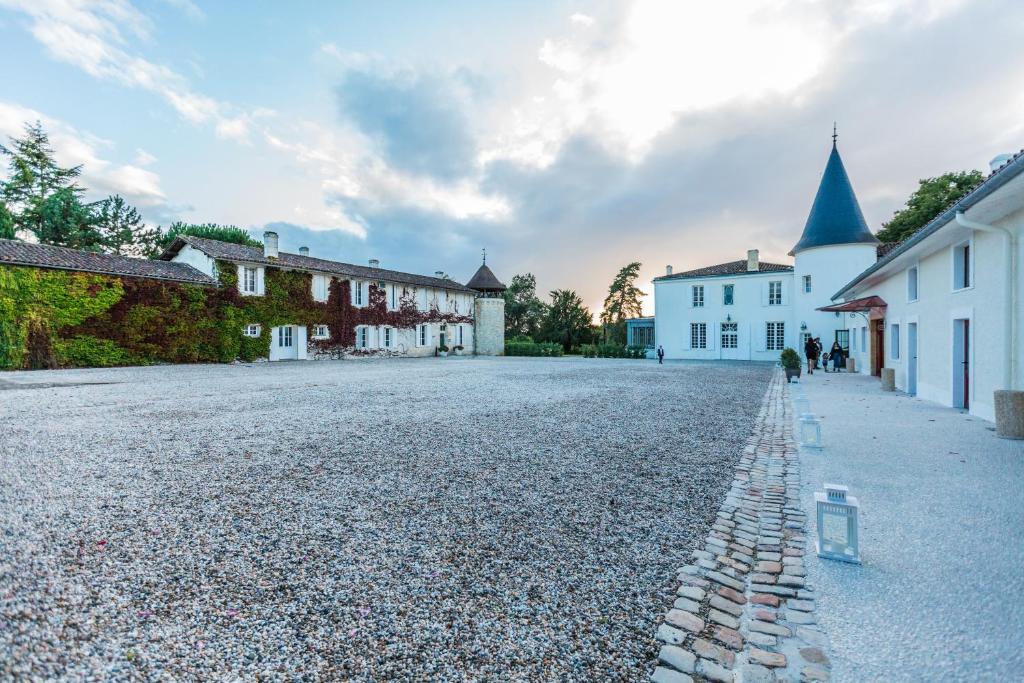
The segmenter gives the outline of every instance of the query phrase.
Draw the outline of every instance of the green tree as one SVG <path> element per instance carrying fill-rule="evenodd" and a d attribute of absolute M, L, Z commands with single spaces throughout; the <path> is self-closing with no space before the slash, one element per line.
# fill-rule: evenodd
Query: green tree
<path fill-rule="evenodd" d="M 96 217 L 93 205 L 84 204 L 80 199 L 81 189 L 65 187 L 53 193 L 43 202 L 39 211 L 39 222 L 34 231 L 41 243 L 92 251 L 102 251 L 104 246 L 102 237 L 96 225 Z"/>
<path fill-rule="evenodd" d="M 22 230 L 34 233 L 44 243 L 43 233 L 54 226 L 44 227 L 43 209 L 46 202 L 56 193 L 66 189 L 75 195 L 79 190 L 75 183 L 81 172 L 81 166 L 66 168 L 57 164 L 47 135 L 38 121 L 34 124 L 25 124 L 25 136 L 20 138 L 11 137 L 9 146 L 0 145 L 0 154 L 8 157 L 9 171 L 7 180 L 0 184 L 0 200 L 6 203 L 14 218 L 15 231 Z M 69 195 L 65 194 L 63 202 L 67 203 Z"/>
<path fill-rule="evenodd" d="M 5 203 L 0 200 L 0 239 L 16 239 L 16 233 L 14 225 L 14 215 L 8 209 Z"/>
<path fill-rule="evenodd" d="M 212 223 L 196 224 L 190 224 L 178 221 L 171 224 L 167 231 L 160 235 L 156 243 L 156 253 L 158 254 L 166 248 L 180 235 L 186 235 L 257 247 L 263 247 L 262 242 L 256 240 L 245 230 L 236 226 L 220 225 Z"/>
<path fill-rule="evenodd" d="M 504 293 L 505 305 L 505 312 L 506 338 L 510 339 L 519 336 L 528 336 L 534 339 L 538 339 L 546 311 L 546 305 L 536 296 L 536 277 L 530 273 L 513 275 L 510 285 Z"/>
<path fill-rule="evenodd" d="M 542 324 L 541 335 L 545 341 L 560 343 L 567 352 L 593 340 L 593 316 L 576 292 L 572 290 L 554 290 L 550 292 L 551 300 Z"/>
<path fill-rule="evenodd" d="M 157 255 L 157 241 L 160 236 L 159 229 L 146 226 L 140 214 L 119 195 L 113 195 L 98 204 L 95 219 L 96 225 L 101 235 L 104 248 L 111 253 L 123 255 L 153 257 Z"/>
<path fill-rule="evenodd" d="M 626 338 L 625 319 L 642 316 L 641 298 L 645 295 L 635 284 L 641 266 L 640 262 L 632 262 L 620 269 L 610 286 L 608 295 L 604 301 L 601 319 L 606 339 L 611 342 L 625 344 Z"/>
<path fill-rule="evenodd" d="M 919 180 L 919 186 L 909 197 L 904 208 L 898 210 L 876 235 L 883 242 L 892 243 L 904 240 L 937 216 L 950 204 L 961 198 L 983 180 L 983 173 L 974 169 L 970 171 L 951 172 L 932 178 Z"/>

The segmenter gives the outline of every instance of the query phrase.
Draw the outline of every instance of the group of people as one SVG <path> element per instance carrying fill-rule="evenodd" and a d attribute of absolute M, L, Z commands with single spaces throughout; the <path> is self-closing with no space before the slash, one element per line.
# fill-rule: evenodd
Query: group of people
<path fill-rule="evenodd" d="M 839 372 L 845 364 L 845 354 L 844 350 L 837 340 L 834 342 L 832 347 L 828 352 L 823 354 L 823 348 L 820 337 L 810 337 L 806 340 L 804 350 L 808 365 L 808 374 L 813 374 L 813 370 L 817 367 L 818 359 L 821 358 L 824 371 L 828 373 L 828 365 L 831 360 L 834 372 Z"/>

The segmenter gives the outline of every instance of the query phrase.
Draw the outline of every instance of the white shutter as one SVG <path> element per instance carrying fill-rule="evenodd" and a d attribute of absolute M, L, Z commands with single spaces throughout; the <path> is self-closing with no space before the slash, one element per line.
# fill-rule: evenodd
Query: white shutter
<path fill-rule="evenodd" d="M 262 266 L 257 269 L 257 285 L 256 289 L 258 295 L 263 296 L 265 293 L 265 270 Z"/>
<path fill-rule="evenodd" d="M 692 340 L 692 323 L 686 323 L 684 327 L 684 335 L 683 346 L 684 350 L 692 350 L 691 338 Z"/>
<path fill-rule="evenodd" d="M 761 306 L 767 306 L 769 301 L 769 281 L 765 281 L 760 283 L 761 287 Z"/>
<path fill-rule="evenodd" d="M 754 333 L 756 342 L 755 343 L 755 350 L 761 352 L 766 352 L 766 343 L 767 323 L 763 321 L 756 325 L 755 326 Z"/>
<path fill-rule="evenodd" d="M 237 277 L 238 281 L 237 286 L 240 293 L 244 293 L 245 271 L 245 266 L 238 264 L 237 267 Z"/>
<path fill-rule="evenodd" d="M 307 336 L 308 328 L 304 325 L 299 325 L 297 328 L 297 358 L 300 360 L 307 360 Z"/>

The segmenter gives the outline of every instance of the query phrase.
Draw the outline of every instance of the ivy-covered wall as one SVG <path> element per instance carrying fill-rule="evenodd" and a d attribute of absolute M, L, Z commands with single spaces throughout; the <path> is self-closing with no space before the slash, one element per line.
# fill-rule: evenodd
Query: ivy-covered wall
<path fill-rule="evenodd" d="M 387 325 L 408 330 L 423 322 L 470 323 L 473 318 L 433 310 L 420 313 L 411 297 L 403 297 L 397 311 L 387 311 L 385 292 L 372 285 L 367 307 L 352 307 L 349 280 L 332 279 L 327 302 L 314 302 L 311 291 L 311 274 L 266 268 L 264 296 L 241 296 L 237 289 L 237 268 L 231 263 L 218 263 L 220 288 L 142 279 L 22 267 L 0 266 L 0 369 L 136 365 L 160 363 L 247 361 L 269 356 L 271 327 L 282 325 L 328 325 L 331 338 L 310 343 L 324 349 L 353 347 L 356 325 Z M 253 338 L 242 335 L 247 324 L 261 324 L 261 337 Z"/>

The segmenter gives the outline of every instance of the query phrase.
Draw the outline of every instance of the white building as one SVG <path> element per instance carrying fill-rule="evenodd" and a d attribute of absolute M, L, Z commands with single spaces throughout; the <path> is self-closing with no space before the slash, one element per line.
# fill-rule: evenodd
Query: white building
<path fill-rule="evenodd" d="M 834 144 L 801 238 L 789 254 L 795 257 L 793 265 L 760 262 L 758 250 L 749 250 L 746 259 L 674 274 L 669 265 L 665 276 L 654 279 L 656 343 L 664 347 L 666 358 L 719 359 L 777 361 L 783 348 L 792 347 L 802 353 L 806 336 L 820 337 L 826 349 L 837 339 L 845 348 L 848 344 L 845 320 L 837 314 L 817 310 L 831 303 L 831 295 L 876 260 L 877 242 L 866 225 L 837 149 Z"/>
<path fill-rule="evenodd" d="M 991 176 L 923 228 L 836 290 L 834 311 L 840 311 L 851 337 L 851 351 L 862 372 L 878 375 L 882 367 L 894 369 L 897 388 L 947 406 L 963 408 L 987 420 L 996 419 L 996 390 L 1019 392 L 1024 386 L 1024 369 L 1021 362 L 1022 312 L 1024 285 L 1020 272 L 1024 226 L 1024 153 L 1011 158 L 1005 154 L 993 160 Z"/>
<path fill-rule="evenodd" d="M 382 269 L 377 260 L 370 260 L 368 267 L 312 257 L 305 246 L 296 254 L 279 251 L 277 233 L 266 231 L 262 248 L 184 235 L 177 238 L 162 255 L 163 260 L 185 263 L 216 280 L 225 264 L 236 271 L 238 293 L 244 297 L 261 297 L 267 294 L 268 273 L 272 270 L 308 273 L 310 302 L 324 304 L 329 301 L 333 283 L 345 283 L 350 301 L 336 304 L 341 319 L 356 321 L 350 330 L 331 329 L 327 319 L 310 324 L 297 320 L 273 326 L 268 332 L 254 319 L 243 327 L 245 336 L 259 337 L 269 334 L 269 360 L 301 360 L 340 352 L 385 353 L 415 356 L 432 355 L 447 348 L 461 354 L 479 353 L 497 355 L 503 352 L 493 342 L 497 335 L 503 339 L 504 320 L 502 307 L 497 311 L 493 301 L 479 302 L 477 298 L 491 297 L 505 287 L 489 272 L 488 291 L 478 291 L 454 281 L 440 271 L 433 277 Z M 486 330 L 488 342 L 484 348 L 476 349 L 478 319 L 488 327 L 501 326 L 498 332 Z M 477 314 L 482 305 L 486 309 L 483 315 Z"/>

